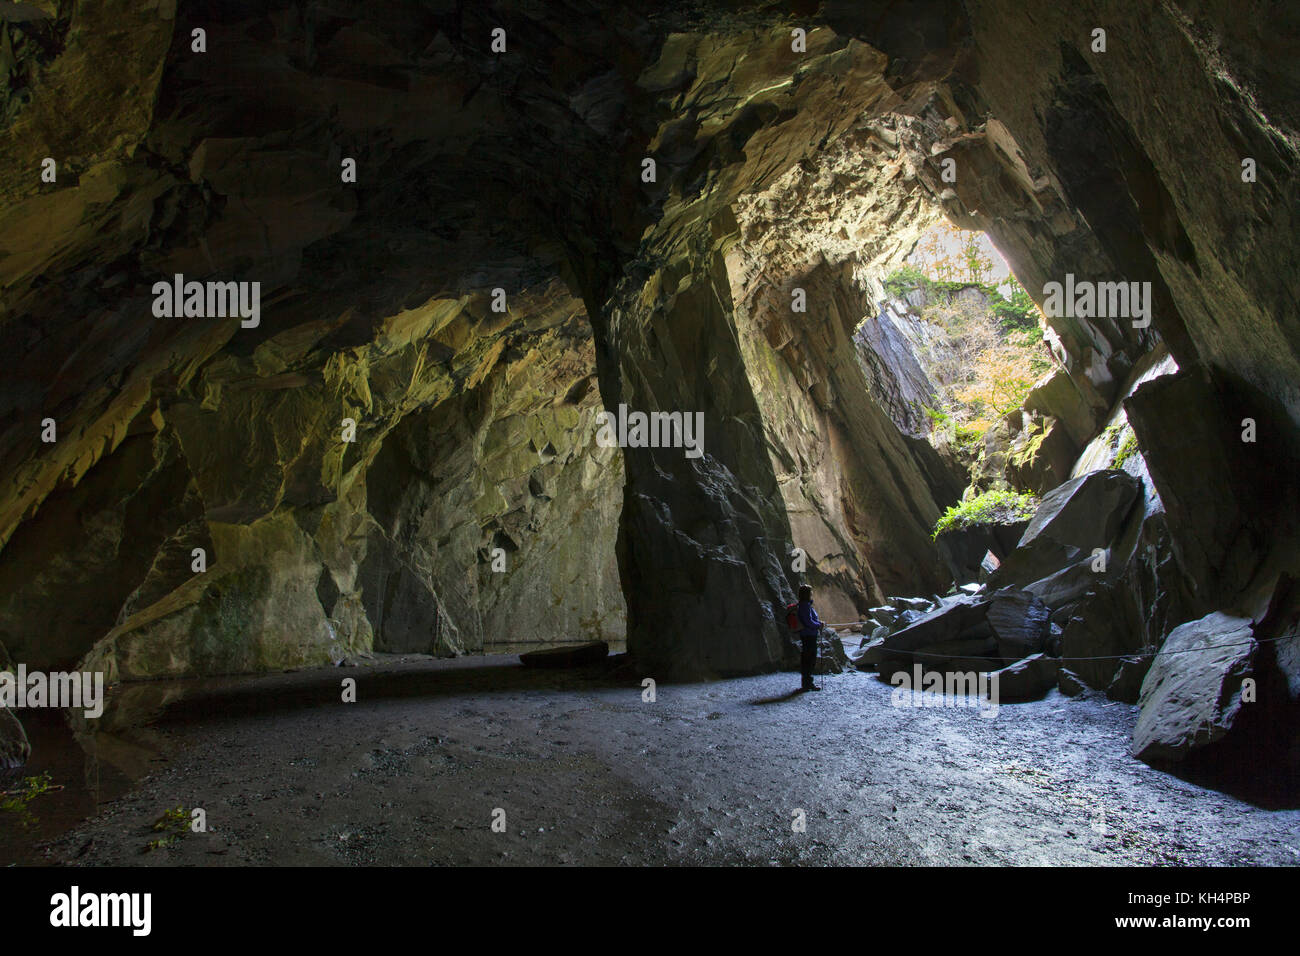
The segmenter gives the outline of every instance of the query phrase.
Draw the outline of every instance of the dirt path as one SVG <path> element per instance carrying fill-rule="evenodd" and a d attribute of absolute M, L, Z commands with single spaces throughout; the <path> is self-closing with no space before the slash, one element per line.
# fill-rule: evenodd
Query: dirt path
<path fill-rule="evenodd" d="M 798 675 L 780 674 L 694 685 L 659 685 L 655 703 L 642 702 L 639 675 L 528 672 L 512 658 L 410 659 L 233 681 L 173 704 L 151 731 L 176 757 L 102 812 L 44 848 L 49 862 L 162 865 L 325 864 L 1065 864 L 1300 864 L 1300 811 L 1267 811 L 1152 769 L 1125 752 L 1136 708 L 1097 699 L 1067 699 L 1055 693 L 1038 703 L 1004 706 L 994 720 L 966 708 L 893 708 L 891 688 L 860 672 L 826 677 L 820 694 L 790 695 Z M 145 854 L 154 819 L 177 805 L 205 808 L 209 830 Z M 358 703 L 340 703 L 340 680 L 357 679 Z M 505 810 L 506 833 L 490 829 L 496 808 Z M 796 809 L 805 811 L 806 833 L 793 832 Z"/>

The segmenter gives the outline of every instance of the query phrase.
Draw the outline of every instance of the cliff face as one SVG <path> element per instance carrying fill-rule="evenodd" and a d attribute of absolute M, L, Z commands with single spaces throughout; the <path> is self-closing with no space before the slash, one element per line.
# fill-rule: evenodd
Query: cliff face
<path fill-rule="evenodd" d="M 962 481 L 870 387 L 893 362 L 854 344 L 857 323 L 876 312 L 874 285 L 937 214 L 990 232 L 1032 295 L 1067 274 L 1152 283 L 1154 309 L 1147 329 L 1123 319 L 1054 318 L 1070 408 L 1046 394 L 1040 414 L 1060 420 L 1062 472 L 1108 418 L 1135 366 L 1161 340 L 1176 359 L 1214 461 L 1232 462 L 1220 490 L 1242 504 L 1243 539 L 1189 507 L 1169 529 L 1200 570 L 1230 546 L 1239 570 L 1204 601 L 1231 601 L 1295 557 L 1284 493 L 1255 494 L 1294 450 L 1300 407 L 1295 273 L 1297 62 L 1286 8 L 1170 0 L 1149 10 L 1017 2 L 827 3 L 800 13 L 719 3 L 669 4 L 650 17 L 592 0 L 495 11 L 447 4 L 186 5 L 71 2 L 34 4 L 50 16 L 3 26 L 13 61 L 0 136 L 0 334 L 8 356 L 0 437 L 0 640 L 16 660 L 49 665 L 90 657 L 124 677 L 281 668 L 372 647 L 445 652 L 598 636 L 620 640 L 655 673 L 748 671 L 774 666 L 789 650 L 776 607 L 807 577 L 824 590 L 829 618 L 856 614 L 884 592 L 932 590 L 945 578 L 928 532 Z M 616 407 L 704 414 L 704 456 L 663 448 L 602 449 L 595 439 L 597 410 Z M 227 318 L 155 318 L 152 285 L 182 273 L 186 279 L 261 283 L 258 325 Z M 1152 393 L 1128 414 L 1172 518 L 1196 474 L 1156 460 L 1181 407 Z M 1267 440 L 1243 445 L 1236 421 L 1249 415 Z M 1107 29 L 1107 53 L 1090 50 L 1094 25 Z M 1257 181 L 1241 182 L 1242 158 L 1256 160 Z M 806 50 L 792 51 L 792 28 L 806 29 Z"/>

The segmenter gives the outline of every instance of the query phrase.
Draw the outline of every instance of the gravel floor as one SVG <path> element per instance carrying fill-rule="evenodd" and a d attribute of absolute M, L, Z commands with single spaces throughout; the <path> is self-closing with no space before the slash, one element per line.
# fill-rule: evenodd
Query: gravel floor
<path fill-rule="evenodd" d="M 1016 864 L 1020 865 L 1300 864 L 1300 810 L 1266 810 L 1147 767 L 1126 754 L 1136 708 L 1096 698 L 1049 697 L 1036 703 L 1003 706 L 992 720 L 971 707 L 891 707 L 892 688 L 861 672 L 825 677 L 821 694 L 793 694 L 798 675 L 778 674 L 699 684 L 659 685 L 655 702 L 642 701 L 641 675 L 624 671 L 540 672 L 523 669 L 514 658 L 480 657 L 447 661 L 407 658 L 200 685 L 153 720 L 148 739 L 170 756 L 97 814 L 35 850 L 46 862 L 94 865 L 398 864 Z M 209 829 L 147 851 L 158 816 L 173 807 L 204 808 Z M 340 681 L 356 678 L 358 702 L 341 703 Z M 99 754 L 131 750 L 105 740 Z"/>

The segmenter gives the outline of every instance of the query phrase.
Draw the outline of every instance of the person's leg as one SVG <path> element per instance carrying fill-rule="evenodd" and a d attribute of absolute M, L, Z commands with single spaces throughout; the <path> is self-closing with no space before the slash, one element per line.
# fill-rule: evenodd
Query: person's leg
<path fill-rule="evenodd" d="M 816 659 L 817 647 L 815 638 L 802 638 L 801 663 L 802 687 L 807 689 L 813 686 L 813 671 Z"/>

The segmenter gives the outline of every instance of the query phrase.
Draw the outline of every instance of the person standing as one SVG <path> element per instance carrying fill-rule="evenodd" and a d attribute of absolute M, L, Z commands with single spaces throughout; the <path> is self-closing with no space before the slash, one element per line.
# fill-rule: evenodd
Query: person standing
<path fill-rule="evenodd" d="M 819 619 L 812 601 L 812 587 L 806 584 L 799 586 L 797 612 L 801 627 L 800 632 L 802 648 L 801 657 L 802 691 L 821 691 L 820 687 L 813 683 L 813 674 L 817 658 L 817 648 L 818 638 L 824 625 Z"/>

